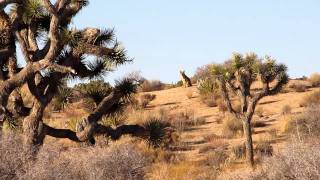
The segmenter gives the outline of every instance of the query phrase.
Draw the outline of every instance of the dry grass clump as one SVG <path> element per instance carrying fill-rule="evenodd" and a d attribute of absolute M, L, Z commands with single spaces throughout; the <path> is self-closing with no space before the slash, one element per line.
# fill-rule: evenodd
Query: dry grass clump
<path fill-rule="evenodd" d="M 201 101 L 209 107 L 216 107 L 217 105 L 217 100 L 220 99 L 215 96 L 216 95 L 211 94 L 208 94 L 204 95 L 200 95 L 200 97 Z"/>
<path fill-rule="evenodd" d="M 62 149 L 48 145 L 44 145 L 40 150 L 36 157 L 32 158 L 26 155 L 27 153 L 23 151 L 21 140 L 19 138 L 11 137 L 1 137 L 0 146 L 0 179 L 86 179 L 90 180 L 97 179 L 142 179 L 144 176 L 144 170 L 148 163 L 145 156 L 139 152 L 139 151 L 135 145 L 127 143 L 123 144 L 116 144 L 110 148 L 89 147 Z"/>
<path fill-rule="evenodd" d="M 272 156 L 273 154 L 273 148 L 271 144 L 271 141 L 273 141 L 266 136 L 265 138 L 261 138 L 256 142 L 255 143 L 255 148 L 254 150 L 257 155 L 261 157 L 264 156 Z"/>
<path fill-rule="evenodd" d="M 230 114 L 226 114 L 225 118 L 223 119 L 222 130 L 222 136 L 228 138 L 233 138 L 238 137 L 243 135 L 243 128 L 241 120 L 240 120 L 236 118 L 232 115 Z"/>
<path fill-rule="evenodd" d="M 221 99 L 219 99 L 216 101 L 219 111 L 224 112 L 228 111 L 227 110 L 227 108 L 223 100 Z"/>
<path fill-rule="evenodd" d="M 320 86 L 320 74 L 319 73 L 315 73 L 311 75 L 308 80 L 312 85 L 313 87 L 317 87 Z"/>
<path fill-rule="evenodd" d="M 207 145 L 206 145 L 199 149 L 199 153 L 206 153 L 210 151 L 219 151 L 226 150 L 228 145 L 228 144 L 224 139 L 220 138 L 216 138 L 215 140 L 211 140 L 211 142 Z"/>
<path fill-rule="evenodd" d="M 293 89 L 295 92 L 306 92 L 306 91 L 308 88 L 305 84 L 296 82 L 297 83 L 293 83 L 289 85 L 289 88 Z"/>
<path fill-rule="evenodd" d="M 139 107 L 144 108 L 146 108 L 149 104 L 149 103 L 155 99 L 156 97 L 156 95 L 154 94 L 142 94 L 144 95 L 140 95 L 139 100 Z"/>
<path fill-rule="evenodd" d="M 166 87 L 165 86 L 161 81 L 157 80 L 146 80 L 140 85 L 139 90 L 141 92 L 146 92 L 157 91 L 162 90 Z"/>
<path fill-rule="evenodd" d="M 291 114 L 292 109 L 290 105 L 284 105 L 281 110 L 281 114 L 284 115 Z"/>
<path fill-rule="evenodd" d="M 254 171 L 240 171 L 228 174 L 224 174 L 219 177 L 219 179 L 236 179 L 247 180 L 270 179 L 278 180 L 287 179 L 319 179 L 320 173 L 320 144 L 318 143 L 307 144 L 303 143 L 289 143 L 286 147 L 280 154 L 275 154 L 274 156 L 264 159 L 263 164 L 261 169 Z"/>
<path fill-rule="evenodd" d="M 181 161 L 183 162 L 176 163 L 170 164 L 172 163 L 158 163 L 153 165 L 148 172 L 149 172 L 145 178 L 149 180 L 162 180 L 166 179 L 175 180 L 189 180 L 212 179 L 216 179 L 218 172 L 213 168 L 200 163 L 191 162 L 185 161 Z"/>
<path fill-rule="evenodd" d="M 309 106 L 316 104 L 320 104 L 320 90 L 316 90 L 318 91 L 313 92 L 310 94 L 306 96 L 305 97 L 300 103 L 300 106 L 304 107 Z"/>
<path fill-rule="evenodd" d="M 231 158 L 234 159 L 245 159 L 246 155 L 246 148 L 245 143 L 240 143 L 242 144 L 233 145 L 231 148 Z"/>
<path fill-rule="evenodd" d="M 178 132 L 182 132 L 193 127 L 194 126 L 201 125 L 205 123 L 207 123 L 206 122 L 205 118 L 200 117 L 196 117 L 195 114 L 194 110 L 188 109 L 183 110 L 185 111 L 179 112 L 176 116 L 175 114 L 174 118 L 170 120 L 172 121 L 170 123 L 176 128 Z"/>
<path fill-rule="evenodd" d="M 311 137 L 320 137 L 320 109 L 319 105 L 315 106 L 312 106 L 307 109 L 304 113 L 298 116 L 296 116 L 291 119 L 289 119 L 285 127 L 284 132 L 294 134 L 298 136 L 299 138 L 306 137 L 306 138 Z"/>

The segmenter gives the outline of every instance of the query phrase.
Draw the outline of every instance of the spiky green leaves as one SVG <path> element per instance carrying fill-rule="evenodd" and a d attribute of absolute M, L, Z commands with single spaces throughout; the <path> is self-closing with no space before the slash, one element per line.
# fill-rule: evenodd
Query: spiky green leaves
<path fill-rule="evenodd" d="M 86 98 L 88 98 L 94 102 L 96 106 L 107 96 L 111 93 L 112 89 L 112 88 L 109 83 L 107 83 L 102 80 L 98 80 L 96 81 L 92 81 L 88 83 L 78 84 L 80 85 L 75 86 L 75 89 L 79 90 Z"/>
<path fill-rule="evenodd" d="M 17 9 L 20 8 L 21 8 L 22 15 L 22 19 L 23 23 L 28 24 L 29 24 L 34 20 L 42 17 L 46 15 L 47 13 L 43 5 L 42 0 L 26 0 L 20 5 L 14 6 L 11 10 L 11 14 L 13 13 L 17 13 Z"/>
<path fill-rule="evenodd" d="M 130 78 L 123 78 L 125 79 L 115 81 L 115 88 L 114 86 L 115 91 L 120 92 L 123 96 L 125 98 L 130 98 L 131 94 L 136 93 L 138 84 L 134 79 Z"/>
<path fill-rule="evenodd" d="M 287 67 L 283 64 L 277 64 L 275 60 L 268 56 L 266 56 L 264 60 L 264 61 L 259 64 L 259 72 L 261 79 L 262 82 L 265 83 L 269 83 L 277 79 L 277 81 L 282 83 L 283 84 L 287 83 L 288 82 Z"/>
<path fill-rule="evenodd" d="M 149 144 L 155 147 L 160 147 L 167 137 L 167 130 L 168 124 L 156 118 L 153 118 L 144 123 L 143 127 L 145 128 L 148 133 L 148 136 L 146 140 L 147 140 Z"/>

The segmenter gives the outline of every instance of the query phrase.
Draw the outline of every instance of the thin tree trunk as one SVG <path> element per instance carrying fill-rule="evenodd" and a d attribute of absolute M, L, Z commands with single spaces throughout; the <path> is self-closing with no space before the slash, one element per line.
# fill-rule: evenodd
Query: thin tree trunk
<path fill-rule="evenodd" d="M 251 124 L 249 120 L 248 119 L 244 119 L 246 120 L 243 120 L 243 128 L 246 140 L 246 158 L 248 163 L 252 166 L 254 165 L 254 161 L 253 146 L 252 133 L 251 128 Z"/>

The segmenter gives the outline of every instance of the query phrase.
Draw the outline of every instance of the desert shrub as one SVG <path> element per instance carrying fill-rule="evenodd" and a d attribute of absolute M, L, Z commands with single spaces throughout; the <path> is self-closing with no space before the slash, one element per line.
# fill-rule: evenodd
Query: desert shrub
<path fill-rule="evenodd" d="M 157 80 L 146 80 L 141 84 L 140 85 L 139 91 L 142 92 L 148 92 L 162 90 L 166 87 L 165 86 L 161 81 Z"/>
<path fill-rule="evenodd" d="M 171 119 L 171 124 L 175 127 L 177 131 L 181 133 L 181 132 L 186 130 L 192 127 L 197 125 L 201 125 L 205 123 L 206 122 L 205 118 L 200 117 L 196 117 L 194 111 L 190 109 L 185 109 L 185 110 L 178 113 L 175 117 L 176 118 Z"/>
<path fill-rule="evenodd" d="M 241 144 L 235 145 L 231 147 L 231 157 L 234 159 L 244 159 L 246 156 L 246 148 L 245 143 L 243 143 Z"/>
<path fill-rule="evenodd" d="M 14 136 L 14 134 L 6 135 L 1 135 L 0 133 L 0 179 L 5 179 L 3 180 L 10 179 L 17 179 L 24 173 L 24 169 L 28 166 L 29 157 L 29 153 L 24 151 L 21 138 L 17 136 Z"/>
<path fill-rule="evenodd" d="M 22 145 L 21 139 L 13 136 L 11 137 L 1 137 L 0 144 L 0 179 L 65 179 L 86 179 L 90 180 L 97 179 L 141 179 L 145 176 L 144 171 L 145 168 L 148 164 L 147 158 L 141 153 L 137 147 L 130 143 L 116 144 L 108 148 L 88 147 L 62 149 L 48 145 L 44 145 L 36 156 L 35 158 L 31 158 L 30 153 L 24 151 Z"/>
<path fill-rule="evenodd" d="M 261 140 L 260 138 L 260 140 L 256 142 L 256 145 L 254 151 L 260 156 L 272 156 L 273 154 L 273 148 L 270 141 L 268 140 L 263 139 Z"/>
<path fill-rule="evenodd" d="M 74 89 L 80 92 L 85 98 L 85 103 L 87 104 L 88 108 L 92 110 L 92 109 L 100 103 L 103 99 L 105 97 L 110 94 L 112 90 L 112 86 L 108 83 L 107 83 L 102 80 L 94 80 L 96 81 L 91 81 L 88 83 L 82 83 L 75 86 Z"/>
<path fill-rule="evenodd" d="M 219 177 L 219 179 L 234 179 L 247 180 L 270 179 L 276 180 L 289 179 L 319 179 L 320 171 L 320 155 L 319 153 L 320 147 L 319 143 L 306 144 L 302 143 L 291 143 L 286 146 L 284 150 L 280 152 L 280 153 L 268 158 L 265 158 L 261 169 L 256 171 L 243 171 L 235 172 L 228 174 L 224 174 Z"/>
<path fill-rule="evenodd" d="M 244 135 L 243 134 L 243 128 L 241 120 L 240 120 L 236 118 L 232 115 L 230 114 L 226 114 L 225 118 L 223 119 L 222 130 L 222 136 L 228 138 L 232 138 L 240 136 Z"/>
<path fill-rule="evenodd" d="M 164 180 L 162 179 L 182 180 L 186 179 L 187 180 L 196 179 L 194 180 L 201 179 L 216 179 L 218 172 L 216 171 L 212 167 L 206 166 L 203 164 L 201 164 L 193 162 L 182 161 L 182 162 L 172 164 L 170 163 L 160 163 L 154 164 L 148 173 L 146 177 L 146 179 L 151 180 Z"/>
<path fill-rule="evenodd" d="M 199 153 L 205 153 L 211 151 L 222 151 L 226 150 L 228 145 L 224 139 L 220 138 L 215 138 L 217 139 L 212 140 L 208 143 L 209 144 L 202 147 L 199 149 Z"/>
<path fill-rule="evenodd" d="M 207 78 L 206 79 L 201 81 L 198 85 L 198 87 L 200 98 L 201 101 L 210 107 L 214 107 L 217 106 L 216 100 L 219 98 L 218 92 L 218 88 L 217 84 L 213 81 Z"/>
<path fill-rule="evenodd" d="M 300 83 L 293 83 L 289 85 L 289 88 L 291 88 L 295 90 L 297 92 L 305 92 L 306 91 L 308 87 L 304 84 Z"/>
<path fill-rule="evenodd" d="M 100 122 L 99 120 L 99 124 L 101 124 L 105 126 L 109 126 L 116 127 L 120 125 L 124 124 L 125 120 L 126 122 L 127 116 L 125 113 L 117 112 L 115 113 L 110 114 L 112 115 L 104 116 L 101 120 Z"/>
<path fill-rule="evenodd" d="M 211 79 L 212 75 L 212 73 L 210 71 L 211 64 L 207 64 L 209 65 L 205 65 L 201 67 L 198 67 L 193 77 L 192 78 L 193 83 L 195 83 L 199 81 L 205 79 L 209 79 L 207 78 Z"/>
<path fill-rule="evenodd" d="M 303 100 L 300 102 L 300 106 L 304 107 L 309 106 L 316 104 L 320 104 L 320 90 L 316 90 L 318 91 L 315 91 L 310 94 L 305 96 Z"/>
<path fill-rule="evenodd" d="M 76 131 L 77 129 L 78 122 L 79 123 L 83 120 L 80 118 L 71 118 L 66 122 L 66 126 L 69 127 L 67 128 L 73 131 Z"/>
<path fill-rule="evenodd" d="M 254 119 L 252 122 L 252 127 L 265 127 L 267 124 L 263 121 Z"/>
<path fill-rule="evenodd" d="M 140 95 L 139 100 L 139 106 L 142 108 L 146 108 L 150 102 L 154 100 L 156 97 L 156 95 L 154 94 L 142 94 L 144 95 Z"/>
<path fill-rule="evenodd" d="M 64 86 L 62 87 L 60 87 L 58 92 L 54 97 L 51 103 L 53 110 L 58 111 L 60 111 L 64 109 L 68 104 L 70 100 L 70 98 L 72 94 L 72 89 L 68 87 Z"/>
<path fill-rule="evenodd" d="M 311 75 L 308 80 L 312 85 L 314 87 L 318 87 L 320 84 L 320 74 L 319 73 L 315 73 Z"/>
<path fill-rule="evenodd" d="M 292 109 L 290 105 L 284 105 L 281 110 L 281 114 L 286 115 L 291 113 Z"/>
<path fill-rule="evenodd" d="M 182 87 L 183 86 L 183 82 L 184 81 L 180 80 L 175 84 L 175 87 Z"/>
<path fill-rule="evenodd" d="M 171 127 L 170 126 L 170 124 L 160 119 L 153 117 L 155 118 L 152 118 L 146 122 L 143 125 L 149 134 L 148 133 L 148 138 L 147 140 L 149 144 L 155 147 L 168 146 L 171 140 L 170 138 L 171 136 L 169 132 L 168 134 L 167 128 Z"/>
<path fill-rule="evenodd" d="M 218 170 L 220 170 L 226 164 L 229 159 L 229 155 L 227 154 L 226 150 L 222 148 L 218 148 L 208 154 L 206 158 L 205 163 L 206 165 L 214 168 Z"/>
<path fill-rule="evenodd" d="M 317 106 L 312 106 L 310 107 L 303 113 L 301 115 L 295 116 L 291 119 L 288 120 L 284 130 L 287 134 L 288 133 L 294 134 L 300 137 L 307 137 L 305 138 L 314 137 L 320 137 L 320 109 L 319 105 Z"/>
<path fill-rule="evenodd" d="M 219 111 L 224 112 L 228 111 L 227 110 L 227 108 L 223 100 L 222 99 L 218 99 L 217 102 L 217 104 Z"/>

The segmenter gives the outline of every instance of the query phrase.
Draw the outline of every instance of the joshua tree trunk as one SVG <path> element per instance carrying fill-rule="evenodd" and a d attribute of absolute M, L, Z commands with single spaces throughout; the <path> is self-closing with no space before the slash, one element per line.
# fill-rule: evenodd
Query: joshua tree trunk
<path fill-rule="evenodd" d="M 252 166 L 254 165 L 254 161 L 253 146 L 252 136 L 251 125 L 250 121 L 246 118 L 243 121 L 243 129 L 246 140 L 246 144 L 245 142 L 246 148 L 246 158 L 249 164 Z"/>
<path fill-rule="evenodd" d="M 29 116 L 24 119 L 23 124 L 23 128 L 24 142 L 26 146 L 26 148 L 33 149 L 43 143 L 44 136 L 43 129 L 42 117 L 45 106 L 44 106 L 38 101 L 34 101 L 34 104 Z"/>

